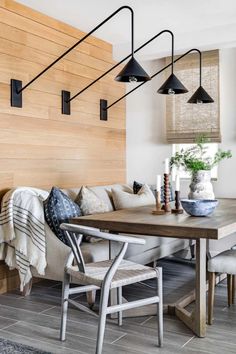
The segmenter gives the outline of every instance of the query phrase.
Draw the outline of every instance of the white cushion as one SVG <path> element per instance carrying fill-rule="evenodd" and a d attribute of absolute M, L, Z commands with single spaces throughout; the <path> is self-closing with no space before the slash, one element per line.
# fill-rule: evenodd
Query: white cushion
<path fill-rule="evenodd" d="M 109 211 L 114 211 L 113 200 L 112 201 L 111 189 L 114 188 L 120 190 L 126 190 L 130 188 L 129 186 L 125 185 L 114 184 L 114 185 L 90 187 L 91 190 L 95 192 L 95 194 L 107 204 L 109 208 Z"/>
<path fill-rule="evenodd" d="M 79 206 L 83 214 L 84 215 L 88 215 L 92 214 L 108 212 L 109 208 L 107 204 L 101 199 L 96 195 L 96 193 L 89 188 L 83 186 L 80 191 L 78 196 L 75 201 Z"/>
<path fill-rule="evenodd" d="M 153 194 L 148 185 L 144 184 L 137 194 L 134 194 L 132 189 L 131 187 L 129 191 L 123 191 L 115 189 L 112 189 L 112 196 L 115 207 L 116 210 L 143 206 L 148 205 L 155 204 L 155 198 Z"/>
<path fill-rule="evenodd" d="M 211 272 L 215 272 L 231 274 L 236 274 L 236 250 L 231 249 L 223 252 L 212 258 L 208 261 L 208 271 Z"/>

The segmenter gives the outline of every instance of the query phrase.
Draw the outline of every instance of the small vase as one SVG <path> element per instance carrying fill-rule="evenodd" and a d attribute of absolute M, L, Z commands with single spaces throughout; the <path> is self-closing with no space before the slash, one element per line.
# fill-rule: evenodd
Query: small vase
<path fill-rule="evenodd" d="M 211 181 L 211 171 L 209 170 L 199 170 L 201 171 L 193 172 L 192 174 L 192 178 L 190 186 L 190 191 L 188 197 L 190 199 L 215 199 L 213 188 Z"/>

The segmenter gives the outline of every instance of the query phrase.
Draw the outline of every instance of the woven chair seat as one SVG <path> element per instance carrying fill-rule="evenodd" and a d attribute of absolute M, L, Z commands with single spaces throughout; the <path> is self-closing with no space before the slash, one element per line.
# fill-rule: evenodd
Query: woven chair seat
<path fill-rule="evenodd" d="M 115 288 L 131 284 L 149 279 L 156 277 L 156 272 L 153 268 L 135 263 L 131 262 L 132 261 L 123 260 L 115 274 L 111 283 L 111 288 Z M 86 264 L 85 273 L 80 272 L 77 266 L 72 266 L 67 268 L 67 273 L 79 280 L 80 285 L 95 285 L 101 287 L 102 282 L 106 274 L 110 267 L 113 260 L 108 260 L 92 263 Z"/>

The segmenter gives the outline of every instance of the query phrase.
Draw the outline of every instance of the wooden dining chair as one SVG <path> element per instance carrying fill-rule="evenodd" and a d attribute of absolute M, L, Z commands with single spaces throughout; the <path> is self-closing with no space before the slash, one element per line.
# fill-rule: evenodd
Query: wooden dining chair
<path fill-rule="evenodd" d="M 61 224 L 61 229 L 65 231 L 66 238 L 71 248 L 71 252 L 65 265 L 62 295 L 61 327 L 60 332 L 60 339 L 64 342 L 66 335 L 66 328 L 68 303 L 70 303 L 79 309 L 98 317 L 98 326 L 96 348 L 96 354 L 101 354 L 102 352 L 106 321 L 106 316 L 109 314 L 118 313 L 118 324 L 122 326 L 122 311 L 133 308 L 156 303 L 157 307 L 158 337 L 158 345 L 163 346 L 163 308 L 162 285 L 162 267 L 153 268 L 128 261 L 123 259 L 129 244 L 137 244 L 141 245 L 145 244 L 145 239 L 129 236 L 125 236 L 102 232 L 97 229 L 70 224 Z M 85 264 L 83 258 L 80 248 L 83 234 L 111 241 L 122 243 L 122 247 L 117 255 L 114 259 L 92 263 Z M 122 303 L 122 287 L 128 285 L 153 278 L 157 279 L 157 292 L 155 296 L 130 302 Z M 69 298 L 73 294 L 78 294 L 101 289 L 99 311 L 98 315 L 93 311 L 87 307 Z M 117 295 L 118 303 L 114 305 L 108 306 L 109 294 L 111 289 L 117 289 Z M 75 278 L 81 286 L 73 287 L 70 288 L 71 278 Z"/>
<path fill-rule="evenodd" d="M 213 311 L 214 303 L 215 281 L 215 277 L 216 273 L 227 273 L 227 282 L 228 302 L 228 306 L 234 305 L 235 291 L 235 286 L 236 264 L 236 249 L 231 249 L 223 252 L 212 258 L 208 262 L 209 281 L 208 302 L 208 323 L 210 326 L 213 322 Z"/>

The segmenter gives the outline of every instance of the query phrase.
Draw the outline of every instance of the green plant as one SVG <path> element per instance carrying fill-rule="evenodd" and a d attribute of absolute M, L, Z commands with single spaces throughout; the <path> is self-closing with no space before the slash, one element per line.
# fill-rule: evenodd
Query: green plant
<path fill-rule="evenodd" d="M 219 164 L 223 159 L 232 157 L 232 154 L 230 150 L 224 151 L 220 149 L 217 151 L 213 158 L 208 156 L 207 157 L 207 153 L 208 147 L 205 145 L 209 142 L 204 136 L 200 136 L 197 140 L 195 145 L 187 149 L 181 149 L 180 152 L 176 152 L 174 156 L 171 158 L 170 163 L 172 169 L 174 165 L 178 169 L 182 168 L 188 171 L 192 172 L 196 172 L 200 170 L 211 170 L 215 166 Z"/>

